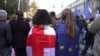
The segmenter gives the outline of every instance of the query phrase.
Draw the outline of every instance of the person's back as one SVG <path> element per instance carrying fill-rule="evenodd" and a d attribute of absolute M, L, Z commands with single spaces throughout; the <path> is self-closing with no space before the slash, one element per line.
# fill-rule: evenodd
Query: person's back
<path fill-rule="evenodd" d="M 56 56 L 54 55 L 55 53 L 54 49 L 55 51 L 55 45 L 56 41 L 55 43 L 56 37 L 55 36 L 55 32 L 53 28 L 54 27 L 52 27 L 49 25 L 45 25 L 41 27 L 35 26 L 33 26 L 30 32 L 31 32 L 29 35 L 28 40 L 27 38 L 27 43 L 31 48 L 32 46 L 32 51 L 30 51 L 35 53 L 31 56 L 43 56 L 41 55 L 47 56 L 51 55 L 52 56 Z M 30 55 L 28 51 L 28 56 Z M 44 50 L 44 51 L 43 52 L 43 50 Z M 43 53 L 44 53 L 44 54 L 43 55 Z"/>
<path fill-rule="evenodd" d="M 76 23 L 80 31 L 81 34 L 82 32 L 83 27 L 84 29 L 84 25 L 82 19 L 79 18 L 79 16 L 76 16 Z"/>
<path fill-rule="evenodd" d="M 2 10 L 0 10 L 0 56 L 11 56 L 11 47 L 10 49 L 12 40 L 12 35 L 10 27 L 10 25 L 6 23 L 6 19 L 7 15 L 6 11 Z"/>
<path fill-rule="evenodd" d="M 56 55 L 59 56 L 61 55 L 64 56 L 69 56 L 67 55 L 72 56 L 77 56 L 79 49 L 79 33 L 78 35 L 79 32 L 78 27 L 75 27 L 76 35 L 73 40 L 72 38 L 71 40 L 68 36 L 67 34 L 66 36 L 66 30 L 65 32 L 66 28 L 66 27 L 65 23 L 66 25 L 65 21 L 60 21 L 57 27 L 56 33 L 57 32 L 58 43 L 58 47 L 63 46 L 65 48 L 61 50 L 61 49 L 58 51 L 56 51 L 60 53 Z M 63 54 L 64 54 L 65 55 L 63 55 Z"/>
<path fill-rule="evenodd" d="M 94 56 L 100 56 L 100 15 L 96 16 L 96 17 L 92 23 L 90 24 L 89 24 L 88 28 L 89 32 L 94 33 L 96 33 L 94 39 L 93 52 Z"/>
<path fill-rule="evenodd" d="M 13 35 L 13 47 L 16 48 L 21 48 L 26 46 L 25 42 L 27 41 L 25 41 L 27 37 L 27 33 L 28 34 L 30 27 L 29 29 L 29 24 L 25 22 L 23 18 L 21 18 L 17 20 L 11 24 L 11 27 Z"/>
<path fill-rule="evenodd" d="M 75 23 L 74 19 L 75 19 L 74 15 L 70 9 L 64 9 L 62 12 L 62 16 L 61 14 L 62 19 L 58 24 L 58 26 L 56 28 L 56 34 L 58 41 L 57 40 L 56 51 L 56 56 L 78 56 L 79 48 L 79 30 Z"/>
<path fill-rule="evenodd" d="M 3 49 L 9 47 L 11 43 L 7 42 L 6 39 L 7 38 L 6 35 L 8 33 L 4 32 L 7 30 L 7 26 L 10 26 L 4 21 L 0 20 L 0 49 Z"/>
<path fill-rule="evenodd" d="M 24 21 L 24 18 L 22 18 L 23 16 L 21 12 L 19 12 L 18 15 L 18 17 L 16 21 L 14 21 L 11 25 L 10 23 L 13 37 L 12 46 L 15 50 L 15 52 L 16 56 L 26 56 L 26 41 L 28 33 L 30 29 L 30 28 L 29 24 Z"/>
<path fill-rule="evenodd" d="M 92 46 L 93 46 L 95 33 L 91 33 L 88 29 L 87 25 L 86 27 L 86 33 L 85 37 L 86 43 Z M 94 17 L 93 17 L 89 19 L 90 23 L 94 20 Z"/>
<path fill-rule="evenodd" d="M 54 27 L 51 27 L 52 22 L 49 14 L 46 10 L 42 9 L 39 9 L 36 13 L 33 19 L 33 23 L 34 27 L 33 25 L 29 33 L 27 40 L 27 56 L 55 56 L 55 49 L 56 37 L 55 33 L 56 34 L 53 28 Z"/>

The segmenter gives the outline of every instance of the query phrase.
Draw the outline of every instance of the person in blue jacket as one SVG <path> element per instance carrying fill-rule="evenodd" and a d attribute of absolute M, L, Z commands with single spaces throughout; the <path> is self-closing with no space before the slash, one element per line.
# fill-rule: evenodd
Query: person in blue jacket
<path fill-rule="evenodd" d="M 62 18 L 60 22 L 58 24 L 56 28 L 57 41 L 56 50 L 56 56 L 80 56 L 78 55 L 79 53 L 79 30 L 77 26 L 76 25 L 75 20 L 75 16 L 71 10 L 69 9 L 65 9 L 62 11 L 61 18 Z"/>

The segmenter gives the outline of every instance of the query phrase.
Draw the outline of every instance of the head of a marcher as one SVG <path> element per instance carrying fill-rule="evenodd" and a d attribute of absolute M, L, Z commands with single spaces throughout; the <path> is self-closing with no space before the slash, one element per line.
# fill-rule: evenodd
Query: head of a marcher
<path fill-rule="evenodd" d="M 23 12 L 21 11 L 17 11 L 16 14 L 18 18 L 23 18 Z"/>
<path fill-rule="evenodd" d="M 36 26 L 41 25 L 50 25 L 52 22 L 49 14 L 48 11 L 47 11 L 44 9 L 38 9 L 34 17 L 33 18 L 33 25 L 38 25 Z"/>
<path fill-rule="evenodd" d="M 7 20 L 7 12 L 5 10 L 1 9 L 0 10 L 0 20 L 5 20 L 3 21 Z"/>
<path fill-rule="evenodd" d="M 80 17 L 76 15 L 76 19 L 79 19 Z"/>
<path fill-rule="evenodd" d="M 55 17 L 55 12 L 53 11 L 50 13 L 51 17 Z"/>
<path fill-rule="evenodd" d="M 97 11 L 100 10 L 100 7 L 97 7 L 96 9 Z"/>
<path fill-rule="evenodd" d="M 92 17 L 89 19 L 90 23 L 94 20 L 94 17 Z"/>
<path fill-rule="evenodd" d="M 75 35 L 75 16 L 73 12 L 71 11 L 72 10 L 67 8 L 63 10 L 61 14 L 62 21 L 63 20 L 67 21 L 66 22 L 66 28 L 67 26 L 66 30 L 66 34 L 70 37 L 69 38 L 73 39 Z"/>

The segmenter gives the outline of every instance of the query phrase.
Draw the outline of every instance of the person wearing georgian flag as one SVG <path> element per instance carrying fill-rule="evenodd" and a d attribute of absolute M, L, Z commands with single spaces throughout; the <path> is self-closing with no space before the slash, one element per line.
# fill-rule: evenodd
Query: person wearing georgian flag
<path fill-rule="evenodd" d="M 50 25 L 52 24 L 51 21 L 52 21 L 49 14 L 46 10 L 42 9 L 38 9 L 38 10 L 35 15 L 33 19 L 33 23 L 34 27 L 33 25 L 30 31 L 26 42 L 27 44 L 26 43 L 27 47 L 26 45 L 27 56 L 55 56 L 55 51 L 56 37 L 55 32 L 52 26 Z"/>

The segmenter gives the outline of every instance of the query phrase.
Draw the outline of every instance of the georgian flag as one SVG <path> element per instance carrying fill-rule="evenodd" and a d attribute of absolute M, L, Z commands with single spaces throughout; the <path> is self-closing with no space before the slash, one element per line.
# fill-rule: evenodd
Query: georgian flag
<path fill-rule="evenodd" d="M 56 37 L 55 32 L 53 28 L 49 26 L 45 26 L 41 28 L 40 28 L 36 26 L 32 27 L 32 28 L 29 33 L 28 36 L 26 44 L 27 43 L 26 49 L 27 53 L 27 56 L 55 56 L 55 51 Z"/>

